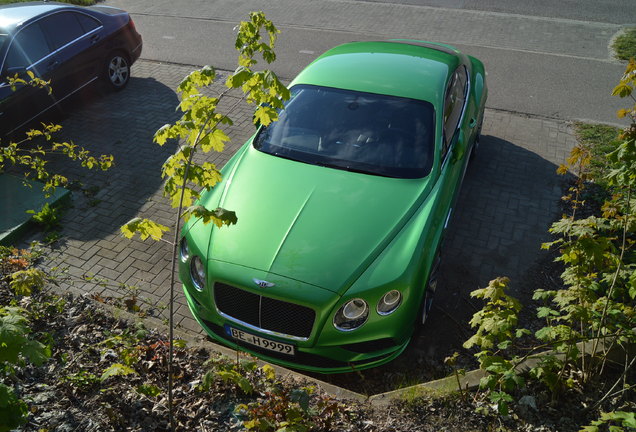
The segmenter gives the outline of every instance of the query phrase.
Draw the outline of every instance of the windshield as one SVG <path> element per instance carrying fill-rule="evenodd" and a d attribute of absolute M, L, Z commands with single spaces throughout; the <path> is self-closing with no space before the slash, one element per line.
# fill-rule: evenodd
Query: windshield
<path fill-rule="evenodd" d="M 433 159 L 434 137 L 434 107 L 428 102 L 398 97 L 307 85 L 296 85 L 291 90 L 291 97 L 287 102 L 285 109 L 279 113 L 279 120 L 260 130 L 253 143 L 255 148 L 266 153 L 307 163 L 369 174 L 401 178 L 420 178 L 429 174 Z"/>

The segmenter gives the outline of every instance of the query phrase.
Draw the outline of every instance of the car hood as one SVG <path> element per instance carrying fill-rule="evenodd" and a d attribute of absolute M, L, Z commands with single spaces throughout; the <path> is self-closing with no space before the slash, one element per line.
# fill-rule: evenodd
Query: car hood
<path fill-rule="evenodd" d="M 239 221 L 236 225 L 211 230 L 208 258 L 253 268 L 289 278 L 343 294 L 397 234 L 426 196 L 431 187 L 431 176 L 421 179 L 395 179 L 311 165 L 266 154 L 250 146 L 226 172 L 226 178 L 202 203 L 209 208 L 222 207 L 236 212 Z"/>

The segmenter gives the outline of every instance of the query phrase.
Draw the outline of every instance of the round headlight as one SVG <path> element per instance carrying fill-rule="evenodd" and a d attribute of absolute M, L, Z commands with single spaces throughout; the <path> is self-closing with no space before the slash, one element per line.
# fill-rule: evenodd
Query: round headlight
<path fill-rule="evenodd" d="M 198 256 L 194 256 L 191 261 L 190 268 L 190 273 L 192 281 L 194 286 L 197 290 L 202 291 L 205 285 L 206 274 L 204 265 L 202 261 Z"/>
<path fill-rule="evenodd" d="M 184 236 L 181 240 L 180 245 L 180 256 L 183 261 L 186 261 L 189 257 L 190 253 L 189 248 L 187 241 L 185 237 Z"/>
<path fill-rule="evenodd" d="M 384 295 L 379 301 L 377 306 L 377 310 L 378 314 L 383 315 L 387 315 L 395 311 L 401 303 L 402 295 L 398 290 L 391 290 Z"/>
<path fill-rule="evenodd" d="M 366 321 L 368 317 L 369 311 L 368 304 L 363 300 L 358 298 L 350 300 L 341 307 L 337 312 L 334 317 L 333 323 L 336 328 L 343 331 L 351 331 L 363 325 Z"/>

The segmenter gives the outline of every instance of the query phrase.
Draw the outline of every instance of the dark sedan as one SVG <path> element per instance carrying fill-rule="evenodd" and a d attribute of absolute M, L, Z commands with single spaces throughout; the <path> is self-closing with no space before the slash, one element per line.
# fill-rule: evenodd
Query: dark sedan
<path fill-rule="evenodd" d="M 46 112 L 88 85 L 100 79 L 109 87 L 115 90 L 123 89 L 129 81 L 131 65 L 139 58 L 142 48 L 142 39 L 128 13 L 120 9 L 104 6 L 80 7 L 62 3 L 44 2 L 28 2 L 0 6 L 0 133 L 10 134 Z M 7 77 L 19 77 L 27 80 L 29 71 L 37 77 L 50 82 L 50 90 L 27 85 L 19 85 L 13 90 L 7 81 Z"/>

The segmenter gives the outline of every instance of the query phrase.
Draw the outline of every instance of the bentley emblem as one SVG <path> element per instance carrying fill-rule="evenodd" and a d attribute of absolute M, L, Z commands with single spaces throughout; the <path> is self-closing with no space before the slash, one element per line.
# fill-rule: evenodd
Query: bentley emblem
<path fill-rule="evenodd" d="M 269 288 L 275 286 L 275 284 L 267 281 L 254 278 L 253 277 L 253 282 L 261 288 Z"/>

